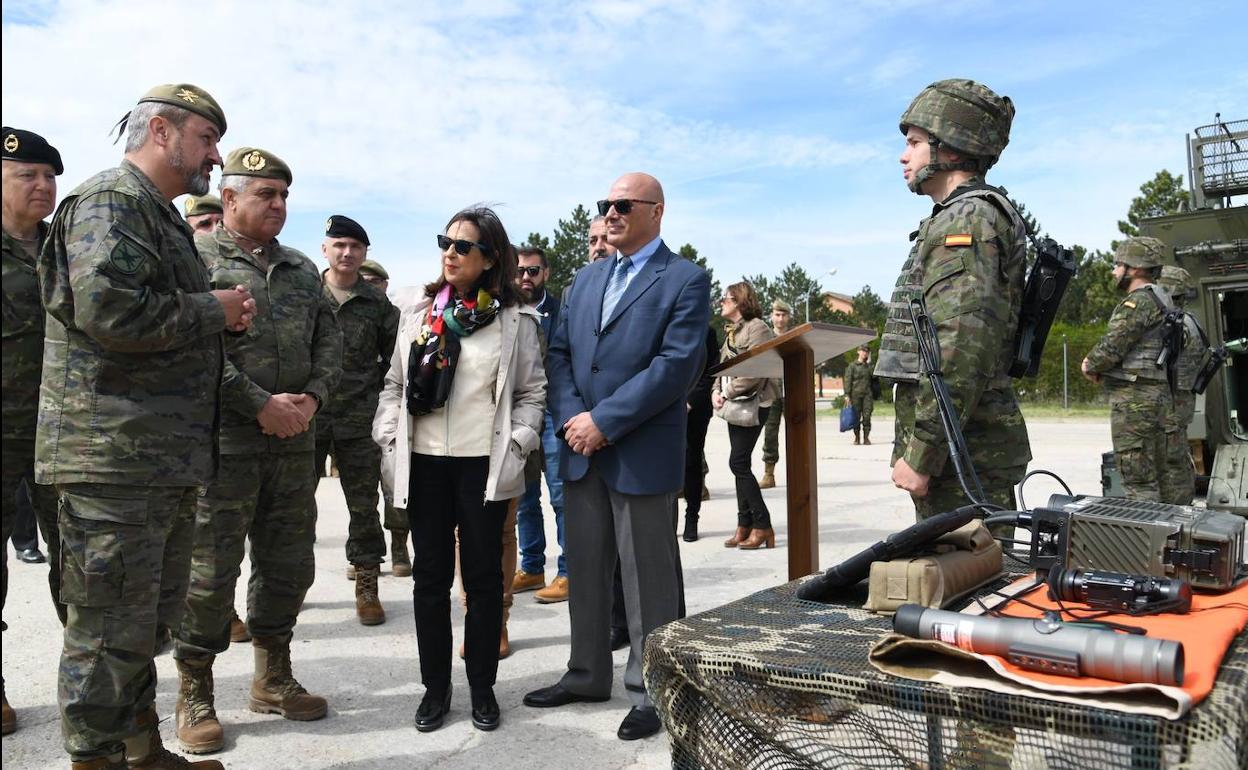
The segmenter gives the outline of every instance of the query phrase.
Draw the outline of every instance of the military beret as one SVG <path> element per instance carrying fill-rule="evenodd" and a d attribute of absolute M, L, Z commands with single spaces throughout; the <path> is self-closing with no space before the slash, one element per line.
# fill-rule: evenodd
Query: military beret
<path fill-rule="evenodd" d="M 366 259 L 361 265 L 360 272 L 371 274 L 388 281 L 391 278 L 381 264 L 371 259 Z"/>
<path fill-rule="evenodd" d="M 294 181 L 288 165 L 275 155 L 265 150 L 252 147 L 242 147 L 234 150 L 226 157 L 222 174 L 226 176 L 239 175 L 284 180 L 289 186 Z"/>
<path fill-rule="evenodd" d="M 0 133 L 3 137 L 3 159 L 32 163 L 42 163 L 50 165 L 58 176 L 64 171 L 60 153 L 41 136 L 29 131 L 7 127 L 2 127 Z"/>
<path fill-rule="evenodd" d="M 188 196 L 184 204 L 184 214 L 188 217 L 214 213 L 219 214 L 223 213 L 223 208 L 221 200 L 218 197 L 210 195 L 203 196 Z"/>
<path fill-rule="evenodd" d="M 156 102 L 177 106 L 195 113 L 212 122 L 218 129 L 221 135 L 225 134 L 227 125 L 223 110 L 212 96 L 198 86 L 183 83 L 158 85 L 150 90 L 139 99 L 139 103 Z"/>
<path fill-rule="evenodd" d="M 1157 238 L 1144 236 L 1129 238 L 1118 245 L 1114 255 L 1114 261 L 1122 263 L 1130 267 L 1145 268 L 1161 267 L 1168 247 Z"/>
<path fill-rule="evenodd" d="M 788 303 L 781 299 L 775 299 L 772 304 L 772 310 L 775 311 L 777 310 L 785 312 L 792 315 L 793 311 L 792 307 Z"/>
<path fill-rule="evenodd" d="M 325 236 L 332 238 L 352 238 L 362 243 L 367 247 L 371 245 L 366 232 L 360 224 L 352 219 L 343 215 L 331 215 L 326 222 Z"/>

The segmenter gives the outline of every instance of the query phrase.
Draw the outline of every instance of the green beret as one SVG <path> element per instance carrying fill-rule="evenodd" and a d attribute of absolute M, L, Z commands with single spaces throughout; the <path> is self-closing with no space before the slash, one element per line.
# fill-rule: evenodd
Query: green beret
<path fill-rule="evenodd" d="M 33 132 L 4 126 L 0 131 L 3 148 L 3 159 L 23 162 L 48 164 L 52 167 L 56 175 L 62 174 L 64 169 L 59 152 L 41 136 Z"/>
<path fill-rule="evenodd" d="M 381 264 L 371 259 L 366 259 L 361 265 L 359 269 L 361 273 L 369 273 L 387 281 L 391 278 Z"/>
<path fill-rule="evenodd" d="M 1144 236 L 1128 238 L 1119 245 L 1114 254 L 1114 261 L 1122 263 L 1130 267 L 1145 268 L 1153 268 L 1162 266 L 1165 255 L 1168 249 L 1164 243 L 1157 238 Z"/>
<path fill-rule="evenodd" d="M 791 315 L 793 314 L 793 309 L 787 302 L 781 299 L 775 299 L 772 304 L 772 311 L 782 311 Z"/>
<path fill-rule="evenodd" d="M 239 175 L 284 180 L 289 186 L 293 181 L 291 170 L 285 162 L 268 151 L 252 147 L 241 147 L 230 152 L 224 162 L 223 176 Z"/>
<path fill-rule="evenodd" d="M 212 96 L 197 86 L 190 84 L 165 84 L 154 87 L 140 98 L 138 103 L 156 102 L 174 105 L 198 114 L 213 123 L 223 137 L 227 126 L 223 110 Z"/>
<path fill-rule="evenodd" d="M 221 200 L 218 197 L 210 195 L 203 196 L 188 196 L 184 203 L 184 214 L 188 217 L 214 213 L 219 214 L 223 214 L 223 208 Z"/>
<path fill-rule="evenodd" d="M 327 219 L 325 235 L 330 238 L 339 238 L 343 237 L 355 239 L 367 247 L 371 245 L 365 229 L 357 222 L 345 215 L 332 215 Z"/>

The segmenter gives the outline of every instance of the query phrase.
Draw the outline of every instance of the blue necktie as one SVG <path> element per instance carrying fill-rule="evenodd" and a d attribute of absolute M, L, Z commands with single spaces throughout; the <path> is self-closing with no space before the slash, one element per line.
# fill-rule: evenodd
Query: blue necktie
<path fill-rule="evenodd" d="M 602 309 L 601 323 L 603 327 L 611 319 L 611 315 L 626 289 L 628 281 L 628 274 L 632 263 L 630 258 L 626 256 L 619 258 L 615 265 L 607 287 L 604 293 Z"/>

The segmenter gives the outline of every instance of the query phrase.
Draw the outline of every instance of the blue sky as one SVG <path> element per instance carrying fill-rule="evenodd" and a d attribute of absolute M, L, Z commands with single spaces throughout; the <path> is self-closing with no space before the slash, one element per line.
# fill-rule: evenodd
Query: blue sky
<path fill-rule="evenodd" d="M 318 260 L 324 220 L 342 212 L 363 223 L 396 284 L 424 283 L 438 272 L 434 235 L 457 208 L 478 201 L 495 202 L 514 242 L 535 230 L 546 234 L 579 203 L 592 206 L 620 173 L 643 169 L 663 181 L 668 202 L 663 231 L 669 244 L 694 243 L 723 280 L 800 263 L 832 290 L 852 294 L 868 283 L 885 297 L 906 254 L 908 234 L 931 206 L 906 190 L 900 171 L 898 117 L 918 89 L 939 78 L 972 77 L 1013 98 L 1018 110 L 1011 141 L 989 180 L 1008 188 L 1058 240 L 1104 249 L 1137 188 L 1162 167 L 1186 175 L 1184 135 L 1220 111 L 1225 119 L 1248 118 L 1248 68 L 1243 64 L 1243 4 L 1227 2 L 715 2 L 368 2 L 72 2 L 3 4 L 3 122 L 40 132 L 61 149 L 66 165 L 60 193 L 121 157 L 106 131 L 148 87 L 161 82 L 194 82 L 214 94 L 226 111 L 230 126 L 221 149 L 253 144 L 274 151 L 294 168 L 289 220 L 281 238 Z"/>

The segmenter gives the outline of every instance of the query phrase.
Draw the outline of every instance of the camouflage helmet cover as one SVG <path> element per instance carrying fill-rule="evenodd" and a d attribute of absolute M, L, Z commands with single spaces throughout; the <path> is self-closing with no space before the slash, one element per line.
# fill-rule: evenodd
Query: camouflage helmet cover
<path fill-rule="evenodd" d="M 1114 254 L 1114 261 L 1124 264 L 1130 267 L 1145 268 L 1156 268 L 1162 266 L 1167 248 L 1165 244 L 1157 238 L 1144 236 L 1128 238 L 1120 244 Z"/>
<path fill-rule="evenodd" d="M 970 79 L 946 79 L 931 84 L 916 96 L 901 117 L 900 130 L 904 135 L 911 126 L 923 129 L 954 150 L 982 160 L 984 171 L 994 164 L 1008 143 L 1015 108 L 1010 98 L 1000 96 L 984 85 Z"/>
<path fill-rule="evenodd" d="M 1164 265 L 1161 270 L 1161 274 L 1157 282 L 1161 287 L 1167 290 L 1177 304 L 1184 304 L 1188 300 L 1195 297 L 1196 288 L 1189 272 L 1183 268 L 1171 265 Z"/>

